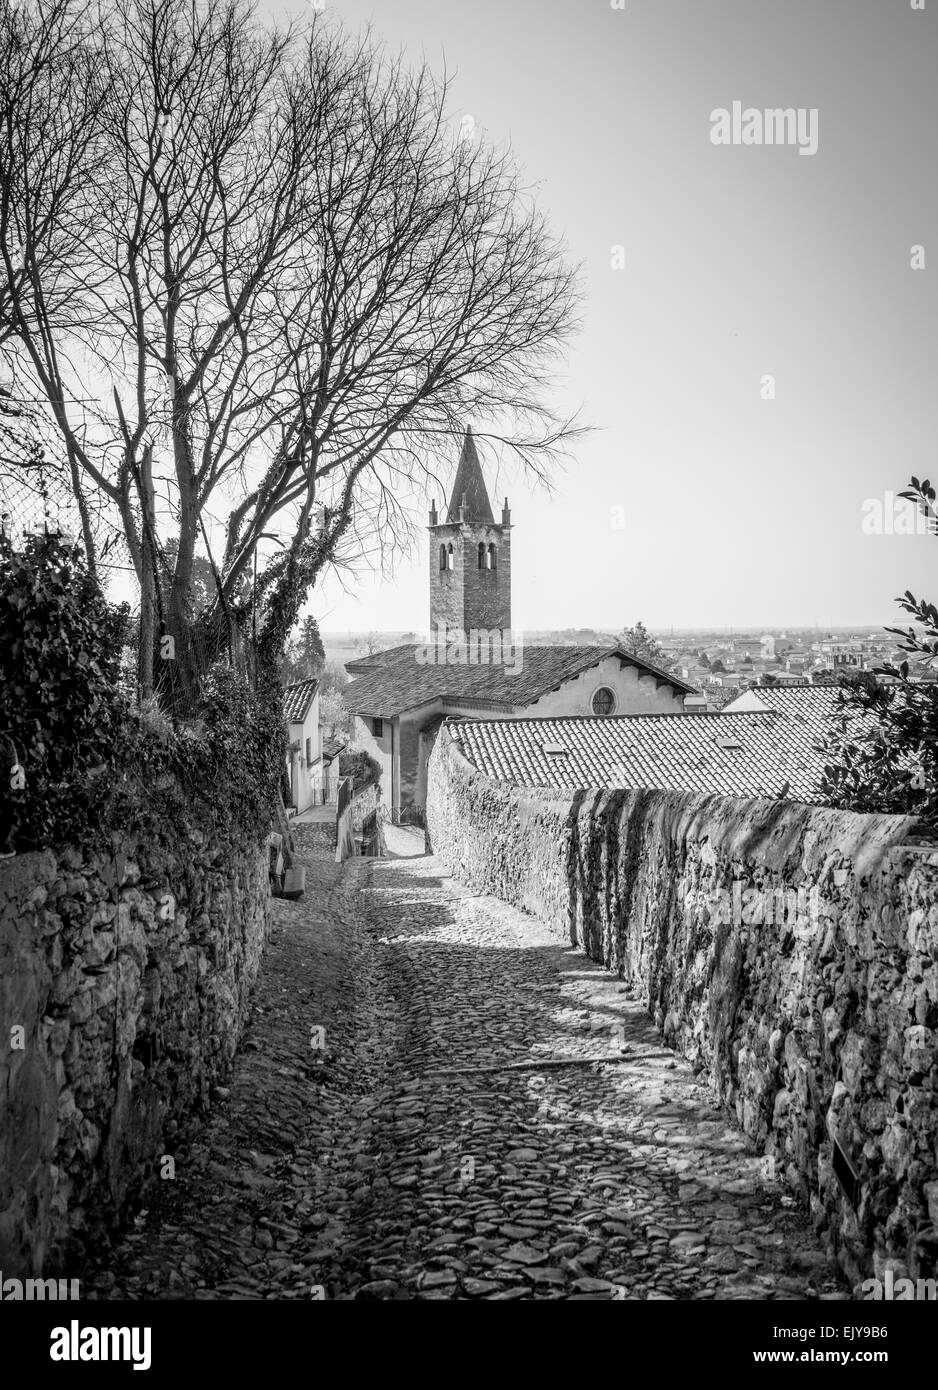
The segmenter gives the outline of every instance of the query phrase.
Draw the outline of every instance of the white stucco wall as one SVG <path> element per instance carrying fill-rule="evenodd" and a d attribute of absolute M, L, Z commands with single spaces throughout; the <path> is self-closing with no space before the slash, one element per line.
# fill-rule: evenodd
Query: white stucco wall
<path fill-rule="evenodd" d="M 381 769 L 380 785 L 382 802 L 390 808 L 392 804 L 393 787 L 392 766 L 392 722 L 386 718 L 383 722 L 383 735 L 379 740 L 371 733 L 371 719 L 356 715 L 353 722 L 351 745 L 351 749 L 365 751 L 377 760 Z"/>
<path fill-rule="evenodd" d="M 288 772 L 296 810 L 301 812 L 309 808 L 316 798 L 317 791 L 322 785 L 323 770 L 321 733 L 319 721 L 320 700 L 317 689 L 304 722 L 291 722 L 288 726 L 288 736 L 290 743 L 299 742 L 299 751 L 288 753 Z M 306 760 L 306 740 L 310 741 L 310 760 Z"/>
<path fill-rule="evenodd" d="M 746 712 L 771 710 L 771 706 L 761 700 L 757 692 L 752 690 L 746 690 L 723 706 L 723 712 Z"/>
<path fill-rule="evenodd" d="M 535 718 L 547 718 L 562 715 L 584 715 L 592 713 L 591 702 L 594 692 L 602 686 L 612 689 L 617 703 L 611 713 L 615 715 L 646 713 L 683 713 L 683 695 L 666 685 L 656 683 L 653 677 L 641 676 L 636 667 L 620 664 L 619 658 L 611 656 L 567 682 L 557 690 L 546 694 L 536 701 L 516 711 L 519 715 Z"/>
<path fill-rule="evenodd" d="M 601 686 L 610 687 L 616 698 L 615 714 L 658 713 L 684 713 L 683 695 L 664 684 L 656 685 L 654 677 L 641 677 L 636 667 L 621 664 L 618 657 L 609 657 L 533 703 L 510 710 L 485 708 L 485 703 L 433 700 L 401 716 L 398 722 L 397 747 L 393 750 L 402 764 L 399 777 L 394 776 L 392 752 L 391 720 L 384 720 L 384 736 L 377 740 L 370 730 L 370 719 L 355 715 L 352 744 L 374 756 L 381 768 L 382 801 L 391 809 L 399 809 L 402 800 L 423 804 L 426 786 L 426 758 L 430 746 L 419 735 L 420 727 L 437 713 L 455 713 L 486 718 L 547 718 L 563 715 L 591 715 L 593 693 Z"/>

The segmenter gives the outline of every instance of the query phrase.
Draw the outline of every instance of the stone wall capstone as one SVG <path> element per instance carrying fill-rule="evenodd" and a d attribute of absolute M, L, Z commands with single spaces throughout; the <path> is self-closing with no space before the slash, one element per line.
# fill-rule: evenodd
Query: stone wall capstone
<path fill-rule="evenodd" d="M 429 761 L 427 843 L 462 881 L 531 912 L 635 986 L 666 1039 L 701 1069 L 766 1159 L 767 1171 L 800 1192 L 853 1283 L 892 1268 L 895 1277 L 933 1278 L 938 1264 L 938 851 L 908 845 L 912 819 L 838 812 L 791 802 L 736 799 L 659 791 L 529 791 L 493 783 L 468 763 L 443 726 Z"/>
<path fill-rule="evenodd" d="M 267 852 L 253 845 L 229 846 L 196 829 L 169 829 L 161 843 L 128 834 L 112 837 L 112 852 L 69 849 L 24 854 L 0 863 L 0 1267 L 9 1275 L 60 1272 L 119 1217 L 123 1203 L 157 1173 L 190 1116 L 209 1104 L 212 1086 L 227 1075 L 242 1029 L 270 920 Z"/>

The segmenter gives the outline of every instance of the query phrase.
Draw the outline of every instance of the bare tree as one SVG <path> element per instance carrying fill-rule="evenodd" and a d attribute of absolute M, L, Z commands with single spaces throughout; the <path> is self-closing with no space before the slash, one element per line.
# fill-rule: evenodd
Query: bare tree
<path fill-rule="evenodd" d="M 370 656 L 380 649 L 382 642 L 380 633 L 374 631 L 370 631 L 360 635 L 356 640 L 354 645 L 356 653 L 361 656 Z"/>
<path fill-rule="evenodd" d="M 225 630 L 253 625 L 260 661 L 272 670 L 319 570 L 344 554 L 396 543 L 407 529 L 409 500 L 426 487 L 468 420 L 490 423 L 490 433 L 541 477 L 576 429 L 548 404 L 550 372 L 575 324 L 576 280 L 505 153 L 458 137 L 448 110 L 447 85 L 318 19 L 293 33 L 262 27 L 241 0 L 104 0 L 92 11 L 79 0 L 34 0 L 25 7 L 0 0 L 0 336 L 15 368 L 47 399 L 70 466 L 90 562 L 96 553 L 88 496 L 115 510 L 147 604 L 159 603 L 158 627 L 176 638 L 188 691 L 223 647 Z M 219 582 L 209 611 L 194 609 L 194 563 L 204 546 Z M 162 538 L 174 540 L 170 575 L 162 575 Z M 272 559 L 265 539 L 283 539 Z"/>
<path fill-rule="evenodd" d="M 58 0 L 31 7 L 0 0 L 0 350 L 17 350 L 52 413 L 63 448 L 90 567 L 94 568 L 95 546 L 86 487 L 107 489 L 107 480 L 76 445 L 67 354 L 79 342 L 100 266 L 86 239 L 90 208 L 87 198 L 100 145 L 98 123 L 102 86 L 88 35 L 88 8 Z M 7 377 L 14 379 L 16 362 L 7 358 Z"/>

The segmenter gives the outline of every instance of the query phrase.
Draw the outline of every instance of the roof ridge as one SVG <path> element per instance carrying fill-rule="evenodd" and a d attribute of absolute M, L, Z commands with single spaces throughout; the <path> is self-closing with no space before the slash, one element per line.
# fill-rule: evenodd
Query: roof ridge
<path fill-rule="evenodd" d="M 588 722 L 593 725 L 622 723 L 626 721 L 644 719 L 665 720 L 674 719 L 687 720 L 692 719 L 698 724 L 709 719 L 741 718 L 745 719 L 770 715 L 774 718 L 779 717 L 779 711 L 771 709 L 763 710 L 705 711 L 691 715 L 681 711 L 650 711 L 600 716 L 588 714 L 560 714 L 551 716 L 472 720 L 475 724 L 497 724 L 516 725 L 559 723 Z M 458 721 L 459 716 L 447 716 L 447 720 Z"/>

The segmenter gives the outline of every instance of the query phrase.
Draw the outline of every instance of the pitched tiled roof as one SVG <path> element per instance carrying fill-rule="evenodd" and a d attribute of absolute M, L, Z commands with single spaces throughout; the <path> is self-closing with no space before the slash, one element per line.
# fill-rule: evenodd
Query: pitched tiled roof
<path fill-rule="evenodd" d="M 388 649 L 359 657 L 345 663 L 345 670 L 353 675 L 380 667 L 394 666 L 402 657 L 402 653 L 412 653 L 414 649 L 413 644 Z"/>
<path fill-rule="evenodd" d="M 811 727 L 819 734 L 830 729 L 829 719 L 837 713 L 839 686 L 835 684 L 825 685 L 812 685 L 755 687 L 742 691 L 722 709 L 722 713 L 761 709 L 775 712 L 802 725 Z"/>
<path fill-rule="evenodd" d="M 622 662 L 667 684 L 680 693 L 694 692 L 694 687 L 670 673 L 666 673 L 617 646 L 524 646 L 519 671 L 513 672 L 510 661 L 499 665 L 422 664 L 417 657 L 427 649 L 410 644 L 347 664 L 345 669 L 356 676 L 344 693 L 346 704 L 354 713 L 390 719 L 404 711 L 440 698 L 456 702 L 481 702 L 507 709 L 526 706 L 607 657 L 617 654 Z"/>
<path fill-rule="evenodd" d="M 309 679 L 292 684 L 284 689 L 284 718 L 289 723 L 302 723 L 306 718 L 319 683 L 317 679 Z"/>
<path fill-rule="evenodd" d="M 814 749 L 815 730 L 773 711 L 760 713 L 654 714 L 602 718 L 582 717 L 536 720 L 448 720 L 441 736 L 450 736 L 470 762 L 491 779 L 516 785 L 572 790 L 580 787 L 656 788 L 741 796 L 787 797 L 814 803 L 824 760 Z"/>

